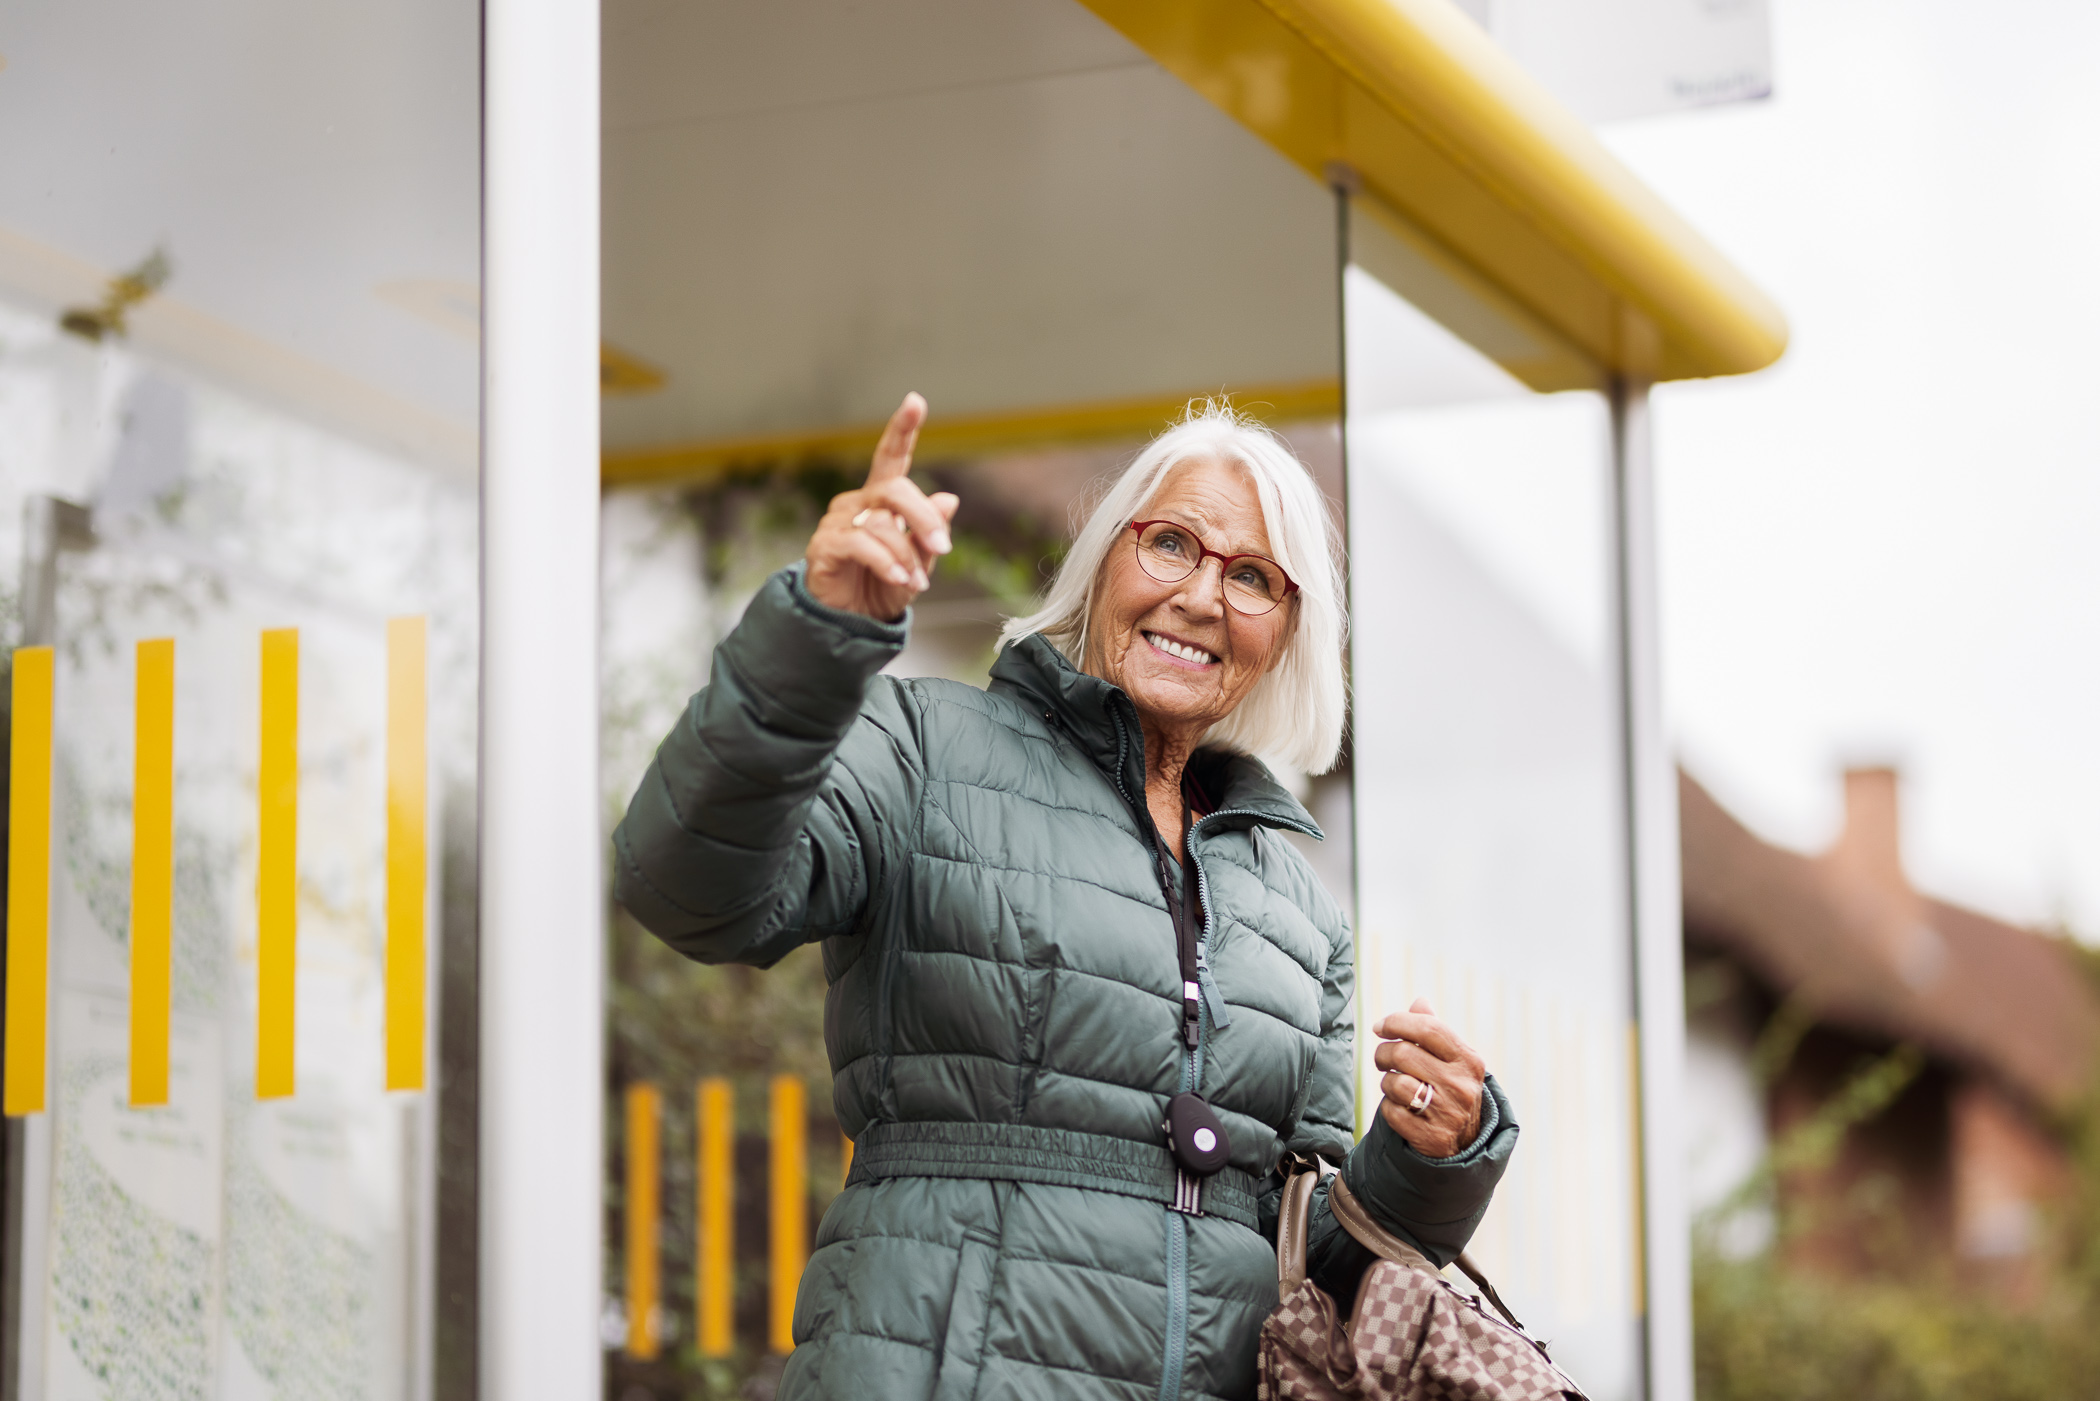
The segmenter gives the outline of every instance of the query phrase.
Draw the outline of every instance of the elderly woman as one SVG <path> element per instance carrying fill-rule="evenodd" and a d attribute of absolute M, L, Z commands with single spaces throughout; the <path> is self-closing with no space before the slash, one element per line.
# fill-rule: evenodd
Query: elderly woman
<path fill-rule="evenodd" d="M 1283 834 L 1320 832 L 1256 755 L 1318 773 L 1334 763 L 1344 722 L 1343 599 L 1335 538 L 1315 482 L 1273 435 L 1219 406 L 1196 411 L 1137 456 L 1092 514 L 1036 615 L 1010 623 L 988 688 L 876 675 L 907 641 L 910 605 L 949 542 L 955 496 L 922 494 L 905 475 L 926 405 L 912 394 L 889 423 L 865 487 L 834 499 L 799 564 L 771 578 L 714 656 L 711 680 L 661 747 L 615 837 L 618 898 L 650 929 L 695 960 L 771 965 L 800 944 L 820 941 L 829 985 L 825 1022 L 838 1118 L 857 1146 L 849 1182 L 825 1214 L 799 1295 L 783 1398 L 1197 1398 L 1253 1396 L 1259 1325 L 1277 1302 L 1275 1169 L 1284 1152 L 1328 1158 L 1371 1212 L 1442 1264 L 1457 1254 L 1478 1222 L 1517 1138 L 1510 1107 L 1474 1052 L 1422 1002 L 1377 1024 L 1383 1097 L 1365 1135 L 1355 1138 L 1351 937 L 1342 912 Z M 1346 1305 L 1367 1257 L 1325 1211 L 1323 1188 L 1312 1231 L 1312 1274 Z"/>

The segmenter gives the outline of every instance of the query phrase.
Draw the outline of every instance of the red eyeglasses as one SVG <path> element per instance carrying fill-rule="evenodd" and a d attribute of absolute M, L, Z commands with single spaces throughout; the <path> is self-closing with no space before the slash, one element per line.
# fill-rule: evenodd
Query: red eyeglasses
<path fill-rule="evenodd" d="M 1175 521 L 1132 521 L 1129 528 L 1136 534 L 1136 558 L 1147 575 L 1162 583 L 1180 583 L 1198 570 L 1205 558 L 1218 558 L 1226 601 L 1235 611 L 1248 616 L 1266 615 L 1297 590 L 1297 585 L 1275 561 L 1256 554 L 1223 554 L 1205 547 L 1189 528 Z"/>

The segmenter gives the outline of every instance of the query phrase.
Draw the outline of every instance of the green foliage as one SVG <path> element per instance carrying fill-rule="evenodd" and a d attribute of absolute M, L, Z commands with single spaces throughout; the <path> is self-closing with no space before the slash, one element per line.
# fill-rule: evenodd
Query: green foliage
<path fill-rule="evenodd" d="M 1871 1246 L 1876 1236 L 1910 1229 L 1870 1176 L 1842 1201 L 1811 1209 L 1776 1190 L 1785 1174 L 1829 1166 L 1848 1132 L 1892 1103 L 1923 1065 L 1917 1050 L 1901 1046 L 1864 1064 L 1811 1114 L 1774 1142 L 1751 1182 L 1703 1221 L 1694 1239 L 1695 1384 L 1700 1401 L 2018 1401 L 2089 1396 L 2100 1391 L 2100 1096 L 2093 1096 L 2056 1126 L 2072 1150 L 2074 1177 L 2068 1197 L 2047 1217 L 2040 1256 L 2024 1288 L 2011 1297 L 1990 1262 L 1918 1268 L 1916 1251 L 1869 1249 L 1868 1258 L 1912 1262 L 1867 1278 L 1839 1278 L 1788 1265 L 1784 1246 L 1805 1231 L 1842 1229 Z M 1776 1245 L 1755 1259 L 1730 1261 L 1717 1249 L 1718 1221 L 1759 1202 L 1777 1211 Z M 1805 1012 L 1789 1003 L 1773 1014 L 1753 1053 L 1753 1065 L 1766 1085 L 1783 1071 L 1809 1026 Z M 2070 945 L 2100 986 L 2100 957 L 2073 941 Z"/>
<path fill-rule="evenodd" d="M 1782 1200 L 1778 1185 L 1787 1174 L 1821 1171 L 1835 1162 L 1849 1129 L 1880 1114 L 1900 1096 L 1924 1067 L 1924 1057 L 1916 1047 L 1902 1043 L 1884 1055 L 1862 1062 L 1840 1088 L 1771 1143 L 1754 1172 L 1727 1198 L 1695 1222 L 1695 1242 L 1710 1250 L 1718 1233 L 1743 1210 L 1778 1208 L 1781 1241 L 1830 1224 L 1809 1212 L 1802 1203 Z M 1808 1029 L 1790 1001 L 1774 1014 L 1752 1053 L 1752 1064 L 1760 1085 L 1771 1085 Z M 1892 1192 L 1875 1190 L 1883 1184 L 1872 1176 L 1858 1185 L 1847 1204 L 1857 1230 L 1889 1225 L 1893 1215 Z"/>
<path fill-rule="evenodd" d="M 1694 1271 L 1696 1382 L 1700 1401 L 2036 1401 L 2093 1394 L 2100 1375 L 2100 1337 L 2082 1300 L 2054 1298 L 2043 1306 L 2016 1310 L 1958 1282 L 1836 1281 L 1785 1268 L 1770 1259 L 1731 1263 L 1702 1252 Z"/>
<path fill-rule="evenodd" d="M 863 484 L 866 468 L 857 464 L 811 462 L 788 468 L 744 469 L 726 473 L 692 494 L 690 501 L 707 534 L 707 567 L 711 585 L 748 590 L 786 558 L 795 558 L 833 497 Z M 914 471 L 913 479 L 925 492 L 954 491 L 964 499 L 962 511 L 951 527 L 953 550 L 938 564 L 938 573 L 968 582 L 1008 613 L 1026 613 L 1068 547 L 1064 538 L 1024 515 L 974 511 L 965 473 L 934 469 Z M 783 555 L 781 542 L 792 542 L 793 549 Z"/>
<path fill-rule="evenodd" d="M 952 552 L 941 560 L 936 569 L 968 580 L 1009 614 L 1021 615 L 1032 611 L 1037 594 L 1047 579 L 1043 567 L 1053 565 L 1065 553 L 1063 541 L 1044 541 L 1018 554 L 1009 546 L 960 524 L 952 532 Z"/>

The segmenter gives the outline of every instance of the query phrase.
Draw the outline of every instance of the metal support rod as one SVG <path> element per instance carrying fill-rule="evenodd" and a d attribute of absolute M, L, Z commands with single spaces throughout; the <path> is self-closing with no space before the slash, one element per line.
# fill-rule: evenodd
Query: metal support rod
<path fill-rule="evenodd" d="M 1647 385 L 1620 380 L 1612 385 L 1613 593 L 1621 730 L 1628 909 L 1633 935 L 1633 1063 L 1637 1124 L 1645 1389 L 1647 1401 L 1693 1401 L 1689 1216 L 1686 1203 L 1680 1103 L 1684 1046 L 1681 894 L 1675 773 L 1662 713 L 1654 477 Z"/>
<path fill-rule="evenodd" d="M 603 908 L 597 754 L 599 199 L 599 9 L 594 0 L 487 0 L 484 9 L 483 391 L 480 796 L 480 1395 L 490 1399 L 596 1396 L 600 1390 Z"/>
<path fill-rule="evenodd" d="M 1335 226 L 1333 292 L 1336 327 L 1335 368 L 1340 390 L 1337 417 L 1340 486 L 1336 525 L 1342 542 L 1346 615 L 1349 625 L 1344 655 L 1349 706 L 1341 753 L 1334 771 L 1347 785 L 1344 808 L 1348 815 L 1347 848 L 1349 887 L 1344 896 L 1355 942 L 1352 946 L 1355 980 L 1353 1016 L 1358 1033 L 1357 1058 L 1351 1069 L 1355 1132 L 1359 1137 L 1369 1129 L 1373 1108 L 1364 1091 L 1372 1041 L 1367 1032 L 1370 1006 L 1362 944 L 1362 872 L 1354 765 L 1357 715 L 1355 707 L 1354 662 L 1357 610 L 1350 504 L 1351 482 L 1348 345 L 1349 331 L 1347 277 L 1352 258 L 1351 243 L 1352 197 L 1361 190 L 1361 178 L 1350 166 L 1333 161 L 1326 171 L 1333 197 Z"/>

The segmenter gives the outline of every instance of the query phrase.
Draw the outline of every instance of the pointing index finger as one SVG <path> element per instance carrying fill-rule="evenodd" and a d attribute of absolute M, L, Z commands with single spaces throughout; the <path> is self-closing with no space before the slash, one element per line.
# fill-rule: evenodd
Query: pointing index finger
<path fill-rule="evenodd" d="M 917 435 L 927 413 L 927 403 L 916 391 L 907 394 L 887 424 L 875 450 L 866 485 L 871 487 L 907 474 L 910 468 Z"/>

